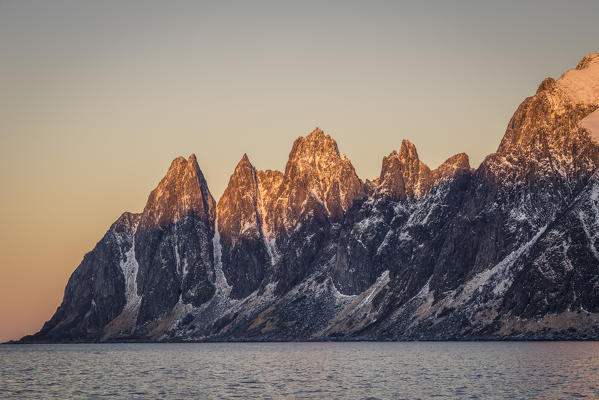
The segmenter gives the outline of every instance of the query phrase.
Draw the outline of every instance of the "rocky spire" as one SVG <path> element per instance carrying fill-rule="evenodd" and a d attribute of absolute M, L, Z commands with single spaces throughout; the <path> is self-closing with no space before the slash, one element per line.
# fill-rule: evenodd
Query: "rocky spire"
<path fill-rule="evenodd" d="M 238 163 L 234 171 L 229 180 L 228 185 L 220 199 L 217 205 L 217 214 L 219 231 L 222 238 L 229 239 L 233 241 L 246 230 L 251 230 L 253 234 L 257 234 L 260 222 L 257 209 L 258 197 L 258 184 L 257 173 L 246 154 L 244 154 L 242 158 Z"/>
<path fill-rule="evenodd" d="M 299 214 L 305 202 L 314 200 L 322 205 L 329 216 L 332 220 L 339 220 L 357 197 L 364 196 L 364 185 L 358 177 L 352 164 L 338 149 L 337 143 L 317 127 L 308 136 L 299 138 L 294 142 L 285 171 L 281 196 L 285 197 L 285 205 L 279 203 L 280 211 L 292 210 L 292 214 Z"/>
<path fill-rule="evenodd" d="M 262 203 L 257 172 L 245 153 L 230 178 L 228 185 L 218 203 L 217 208 L 217 224 L 220 237 L 222 268 L 228 284 L 232 286 L 231 296 L 235 298 L 242 298 L 247 296 L 258 288 L 272 262 L 268 244 L 264 239 L 262 215 Z"/>
<path fill-rule="evenodd" d="M 151 193 L 142 214 L 141 228 L 163 227 L 179 220 L 192 213 L 196 214 L 208 224 L 212 224 L 215 217 L 215 202 L 197 162 L 196 156 L 192 154 L 187 160 L 182 157 L 175 158 L 172 163 L 167 173 L 156 188 Z"/>
<path fill-rule="evenodd" d="M 433 187 L 442 182 L 462 174 L 472 172 L 467 154 L 463 153 L 456 154 L 448 159 L 436 169 L 432 170 L 420 160 L 415 145 L 407 140 L 403 140 L 399 152 L 395 150 L 383 159 L 380 176 L 373 181 L 369 181 L 375 197 L 396 200 L 412 200 L 421 198 L 427 194 Z"/>
<path fill-rule="evenodd" d="M 399 153 L 395 150 L 383 159 L 380 177 L 375 192 L 375 196 L 396 200 L 413 199 L 421 197 L 429 191 L 433 181 L 432 173 L 429 167 L 421 161 L 419 159 L 415 146 L 407 140 L 403 140 Z"/>
<path fill-rule="evenodd" d="M 196 156 L 192 154 L 188 159 L 179 156 L 172 163 L 167 173 L 156 188 L 152 191 L 142 214 L 140 224 L 135 236 L 135 257 L 139 266 L 136 280 L 138 292 L 141 297 L 137 319 L 139 323 L 164 318 L 172 318 L 176 303 L 199 305 L 211 298 L 214 293 L 212 239 L 214 233 L 215 203 L 197 161 Z"/>

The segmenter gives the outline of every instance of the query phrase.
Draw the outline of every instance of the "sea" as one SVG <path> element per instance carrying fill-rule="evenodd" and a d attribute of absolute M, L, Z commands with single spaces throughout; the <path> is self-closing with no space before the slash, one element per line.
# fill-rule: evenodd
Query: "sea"
<path fill-rule="evenodd" d="M 0 345 L 0 399 L 571 399 L 599 399 L 599 342 L 327 342 L 279 343 L 197 343 Z"/>

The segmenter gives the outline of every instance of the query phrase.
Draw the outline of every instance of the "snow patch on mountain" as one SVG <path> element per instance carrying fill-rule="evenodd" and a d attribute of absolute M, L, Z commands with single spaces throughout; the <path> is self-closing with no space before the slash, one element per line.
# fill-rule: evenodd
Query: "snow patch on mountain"
<path fill-rule="evenodd" d="M 557 80 L 557 84 L 571 97 L 578 103 L 587 104 L 599 104 L 599 53 L 596 53 L 588 55 L 584 58 L 576 69 L 569 70 L 565 73 Z"/>
<path fill-rule="evenodd" d="M 363 317 L 372 316 L 372 301 L 377 294 L 390 282 L 390 277 L 389 270 L 384 271 L 370 287 L 360 294 L 354 297 L 354 301 L 346 307 L 348 308 L 341 313 L 350 316 L 360 314 L 364 314 Z"/>
<path fill-rule="evenodd" d="M 139 269 L 139 265 L 136 259 L 135 250 L 135 240 L 133 236 L 132 243 L 130 249 L 125 254 L 125 260 L 120 265 L 125 278 L 125 290 L 126 302 L 125 309 L 132 309 L 138 306 L 141 302 L 141 296 L 138 295 L 137 288 L 137 274 Z"/>
<path fill-rule="evenodd" d="M 218 227 L 218 219 L 215 222 L 215 232 L 213 238 L 213 257 L 215 270 L 214 283 L 216 289 L 215 296 L 219 295 L 223 295 L 226 297 L 228 297 L 233 287 L 229 285 L 224 274 L 222 267 L 222 246 L 220 240 L 220 235 Z"/>
<path fill-rule="evenodd" d="M 592 139 L 595 143 L 599 144 L 599 108 L 593 112 L 580 121 L 580 126 L 588 130 Z"/>
<path fill-rule="evenodd" d="M 589 242 L 589 248 L 596 259 L 599 260 L 599 252 L 595 244 L 599 236 L 599 209 L 598 205 L 599 197 L 599 187 L 597 184 L 593 184 L 592 190 L 590 194 L 590 199 L 593 206 L 591 210 L 580 210 L 578 215 L 583 229 Z"/>
<path fill-rule="evenodd" d="M 465 284 L 458 297 L 455 301 L 451 301 L 451 305 L 457 305 L 464 304 L 476 294 L 486 292 L 485 288 L 490 289 L 495 297 L 500 297 L 505 293 L 513 281 L 513 272 L 512 268 L 518 259 L 529 250 L 532 246 L 546 230 L 547 225 L 538 231 L 531 240 L 525 243 L 509 254 L 501 261 L 491 268 L 477 274 L 469 281 Z"/>
<path fill-rule="evenodd" d="M 141 296 L 139 296 L 137 289 L 137 276 L 139 269 L 139 265 L 136 258 L 135 249 L 135 234 L 139 225 L 138 221 L 132 227 L 132 232 L 114 233 L 115 239 L 120 249 L 126 246 L 129 239 L 131 242 L 130 246 L 126 252 L 122 253 L 121 259 L 119 264 L 123 274 L 125 282 L 125 292 L 126 304 L 123 310 L 131 310 L 137 308 L 141 303 Z"/>

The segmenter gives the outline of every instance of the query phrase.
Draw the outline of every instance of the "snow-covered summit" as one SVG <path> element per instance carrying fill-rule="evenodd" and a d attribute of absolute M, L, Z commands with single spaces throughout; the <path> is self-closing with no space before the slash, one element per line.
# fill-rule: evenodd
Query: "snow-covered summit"
<path fill-rule="evenodd" d="M 556 82 L 559 87 L 563 89 L 565 93 L 577 103 L 586 105 L 591 104 L 599 104 L 599 53 L 593 53 L 584 57 L 575 69 L 572 69 L 563 74 Z"/>
<path fill-rule="evenodd" d="M 481 165 L 483 172 L 493 171 L 487 178 L 506 184 L 523 182 L 530 173 L 538 177 L 549 177 L 560 176 L 567 181 L 576 181 L 590 174 L 599 162 L 593 141 L 595 123 L 591 120 L 589 124 L 584 121 L 599 107 L 599 52 L 585 56 L 577 67 L 565 73 L 556 81 L 549 77 L 543 81 L 534 95 L 524 100 L 512 117 L 496 154 L 490 155 Z M 590 139 L 583 127 L 592 132 Z"/>

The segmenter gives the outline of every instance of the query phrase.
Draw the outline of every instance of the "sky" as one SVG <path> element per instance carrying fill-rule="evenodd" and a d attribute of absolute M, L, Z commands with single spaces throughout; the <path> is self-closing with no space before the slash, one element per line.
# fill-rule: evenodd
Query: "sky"
<path fill-rule="evenodd" d="M 524 98 L 533 94 L 545 76 L 557 77 L 575 66 L 585 54 L 599 51 L 599 1 L 388 1 L 299 2 L 225 1 L 56 1 L 0 0 L 0 329 L 0 342 L 38 331 L 60 304 L 69 275 L 123 211 L 139 212 L 174 158 L 195 153 L 214 197 L 219 199 L 235 166 L 245 152 L 258 169 L 284 169 L 293 141 L 319 127 L 337 140 L 340 150 L 350 158 L 362 180 L 378 176 L 383 158 L 407 139 L 415 143 L 421 159 L 433 169 L 455 153 L 467 152 L 474 167 L 497 148 L 512 114 Z"/>

